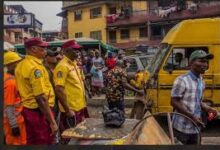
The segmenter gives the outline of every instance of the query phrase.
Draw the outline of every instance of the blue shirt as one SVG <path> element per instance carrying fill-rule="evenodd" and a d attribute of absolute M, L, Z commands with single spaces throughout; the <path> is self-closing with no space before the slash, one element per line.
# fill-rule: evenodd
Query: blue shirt
<path fill-rule="evenodd" d="M 190 71 L 186 74 L 182 75 L 178 77 L 177 78 L 174 82 L 173 89 L 172 87 L 171 97 L 178 97 L 186 107 L 190 113 L 192 113 L 194 116 L 201 117 L 201 103 L 204 87 L 205 89 L 205 85 L 203 81 L 202 82 L 202 77 L 198 77 Z M 189 134 L 193 134 L 198 133 L 198 131 L 191 121 L 188 119 L 179 115 L 174 115 L 173 118 L 173 127 L 177 130 L 184 133 Z M 175 112 L 178 112 L 176 109 Z"/>

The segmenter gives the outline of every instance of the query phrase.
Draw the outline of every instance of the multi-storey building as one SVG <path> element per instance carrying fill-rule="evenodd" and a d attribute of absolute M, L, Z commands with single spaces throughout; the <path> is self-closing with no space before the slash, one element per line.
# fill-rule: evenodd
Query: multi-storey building
<path fill-rule="evenodd" d="M 151 1 L 149 0 L 148 3 L 149 8 L 148 11 L 149 16 L 148 19 L 148 23 L 150 27 L 150 39 L 152 40 L 157 39 L 161 40 L 172 27 L 179 22 L 183 20 L 188 19 L 201 18 L 220 17 L 220 1 L 208 0 L 163 0 Z"/>
<path fill-rule="evenodd" d="M 46 30 L 42 32 L 42 39 L 46 41 L 48 41 L 61 40 L 62 38 L 61 32 L 57 30 Z"/>
<path fill-rule="evenodd" d="M 211 17 L 215 17 L 220 16 L 220 1 L 194 0 L 157 0 L 135 1 L 103 1 L 97 0 L 95 1 L 73 1 L 63 2 L 63 12 L 57 15 L 64 17 L 63 26 L 63 30 L 67 34 L 66 38 L 89 37 L 101 40 L 107 43 L 115 46 L 119 48 L 128 49 L 132 49 L 136 48 L 140 45 L 151 46 L 158 45 L 167 32 L 176 24 L 181 21 L 185 19 L 198 18 Z"/>
<path fill-rule="evenodd" d="M 23 43 L 24 41 L 24 37 L 30 38 L 28 37 L 41 37 L 42 31 L 42 25 L 43 25 L 38 19 L 34 18 L 34 20 L 33 27 L 25 28 L 5 28 L 4 31 L 4 41 L 6 41 L 13 44 Z M 22 5 L 4 5 L 4 14 L 15 14 L 24 13 L 28 13 L 24 8 Z"/>
<path fill-rule="evenodd" d="M 146 1 L 93 1 L 71 2 L 67 2 L 63 1 L 63 12 L 57 15 L 64 17 L 67 23 L 65 23 L 68 35 L 68 38 L 89 37 L 96 39 L 102 40 L 102 41 L 107 43 L 112 42 L 124 42 L 129 40 L 126 30 L 121 30 L 122 38 L 119 34 L 120 31 L 115 32 L 118 34 L 113 35 L 112 30 L 108 28 L 108 24 L 122 18 L 126 19 L 129 18 L 132 12 L 136 12 L 146 14 L 147 10 L 147 5 Z M 132 29 L 131 34 L 138 34 L 139 28 L 134 27 L 130 26 L 128 27 Z M 133 38 L 133 40 L 139 40 L 139 36 L 135 35 L 136 37 Z M 145 38 L 145 34 L 144 32 L 141 38 Z M 139 24 L 135 24 L 135 26 L 137 25 Z M 142 29 L 142 31 L 144 30 L 146 29 Z"/>

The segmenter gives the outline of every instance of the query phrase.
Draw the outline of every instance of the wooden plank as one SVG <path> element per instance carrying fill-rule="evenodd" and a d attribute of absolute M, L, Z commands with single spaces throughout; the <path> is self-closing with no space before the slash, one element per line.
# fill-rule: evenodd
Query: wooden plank
<path fill-rule="evenodd" d="M 86 119 L 75 127 L 76 128 L 71 128 L 66 130 L 62 133 L 62 137 L 67 138 L 87 139 L 94 139 L 92 140 L 101 139 L 99 140 L 108 139 L 118 139 L 122 138 L 130 133 L 138 121 L 139 120 L 133 119 L 126 119 L 126 120 L 123 125 L 119 128 L 114 128 L 106 127 L 104 124 L 103 119 L 92 118 L 88 118 Z"/>
<path fill-rule="evenodd" d="M 171 144 L 171 140 L 170 139 L 154 118 L 155 117 L 149 117 L 137 126 L 136 130 L 131 133 L 128 138 L 125 142 L 125 144 L 143 145 L 167 145 Z"/>

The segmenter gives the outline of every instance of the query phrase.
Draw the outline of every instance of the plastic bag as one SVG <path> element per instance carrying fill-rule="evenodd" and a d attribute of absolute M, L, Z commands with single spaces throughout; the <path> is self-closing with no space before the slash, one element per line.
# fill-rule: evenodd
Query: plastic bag
<path fill-rule="evenodd" d="M 104 120 L 105 125 L 109 127 L 121 127 L 125 120 L 125 116 L 124 112 L 120 110 L 117 108 L 109 109 L 109 108 L 105 106 L 104 109 L 104 111 L 102 113 Z"/>

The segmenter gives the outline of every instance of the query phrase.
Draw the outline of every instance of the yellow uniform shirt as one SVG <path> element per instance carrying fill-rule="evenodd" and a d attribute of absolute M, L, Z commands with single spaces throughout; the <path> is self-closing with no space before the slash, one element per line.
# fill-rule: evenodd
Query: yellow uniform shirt
<path fill-rule="evenodd" d="M 64 91 L 66 95 L 67 105 L 70 109 L 74 111 L 78 111 L 86 107 L 85 94 L 84 86 L 82 77 L 80 71 L 79 67 L 77 65 L 76 61 L 72 61 L 66 57 L 64 55 L 64 57 L 59 63 L 56 67 L 54 71 L 54 82 L 56 86 L 58 85 L 64 87 Z M 64 111 L 63 107 L 59 104 L 60 111 L 63 112 L 65 112 Z"/>
<path fill-rule="evenodd" d="M 53 107 L 55 102 L 55 96 L 54 91 L 50 82 L 48 73 L 41 60 L 35 57 L 28 55 L 27 55 L 24 60 L 21 61 L 17 66 L 15 72 L 15 76 L 17 84 L 17 87 L 19 91 L 21 98 L 22 103 L 24 107 L 32 109 L 38 108 L 38 105 L 36 101 L 35 96 L 38 96 L 45 93 L 46 97 L 44 97 L 48 100 L 50 107 Z"/>

